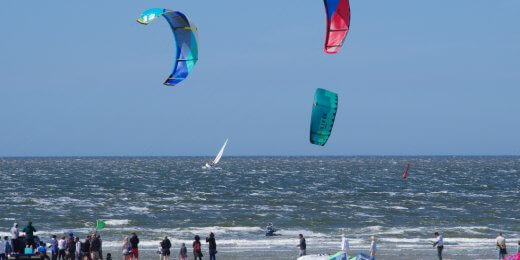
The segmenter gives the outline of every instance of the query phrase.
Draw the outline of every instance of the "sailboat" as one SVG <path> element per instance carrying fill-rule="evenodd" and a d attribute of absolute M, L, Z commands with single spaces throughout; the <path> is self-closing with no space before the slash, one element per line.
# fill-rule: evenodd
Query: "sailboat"
<path fill-rule="evenodd" d="M 403 173 L 402 178 L 406 180 L 408 176 L 408 172 L 409 170 L 410 164 L 408 163 L 406 168 Z"/>
<path fill-rule="evenodd" d="M 209 169 L 213 167 L 218 164 L 222 157 L 226 146 L 228 141 L 228 139 L 227 138 L 225 142 L 219 151 L 217 155 L 213 161 L 207 162 L 205 164 L 203 168 L 205 168 Z"/>

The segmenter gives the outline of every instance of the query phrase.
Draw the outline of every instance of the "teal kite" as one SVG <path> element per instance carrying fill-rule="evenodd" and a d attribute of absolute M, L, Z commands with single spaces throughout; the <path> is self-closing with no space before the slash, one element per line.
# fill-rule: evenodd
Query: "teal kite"
<path fill-rule="evenodd" d="M 314 101 L 313 106 L 311 118 L 310 133 L 310 142 L 317 145 L 324 146 L 326 143 L 331 133 L 335 119 L 338 105 L 338 96 L 336 93 L 320 88 L 318 88 L 315 93 Z"/>
<path fill-rule="evenodd" d="M 173 70 L 170 76 L 165 80 L 164 85 L 174 86 L 185 79 L 193 69 L 198 60 L 197 28 L 191 24 L 183 13 L 166 9 L 158 8 L 152 8 L 154 9 L 149 9 L 143 12 L 137 20 L 141 24 L 146 25 L 159 16 L 163 16 L 169 23 L 174 35 L 176 43 L 176 55 Z"/>

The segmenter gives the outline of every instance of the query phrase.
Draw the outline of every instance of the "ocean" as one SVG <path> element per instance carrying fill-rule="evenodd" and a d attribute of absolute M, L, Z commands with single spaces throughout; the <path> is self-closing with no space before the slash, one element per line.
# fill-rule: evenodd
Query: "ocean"
<path fill-rule="evenodd" d="M 162 237 L 167 236 L 172 240 L 174 260 L 181 242 L 185 242 L 190 250 L 192 238 L 197 234 L 204 238 L 210 231 L 216 234 L 219 259 L 296 259 L 298 252 L 298 233 L 306 237 L 309 254 L 339 252 L 342 233 L 348 236 L 352 253 L 368 252 L 371 234 L 376 236 L 379 250 L 378 259 L 435 259 L 437 253 L 432 246 L 434 231 L 441 232 L 445 239 L 445 259 L 497 259 L 494 239 L 499 231 L 505 234 L 510 251 L 516 251 L 517 242 L 520 238 L 520 157 L 455 157 L 224 157 L 217 169 L 206 170 L 202 168 L 205 157 L 83 157 L 61 158 L 0 158 L 0 235 L 7 235 L 13 223 L 18 222 L 22 228 L 28 220 L 32 220 L 39 236 L 48 242 L 50 234 L 60 235 L 71 231 L 83 238 L 94 229 L 97 218 L 106 221 L 106 227 L 99 231 L 103 241 L 103 251 L 120 259 L 122 238 L 135 231 L 140 239 L 141 259 L 158 259 L 156 252 Z M 269 221 L 279 230 L 280 236 L 266 237 L 263 231 Z M 410 163 L 409 177 L 406 181 L 400 177 L 407 163 Z M 207 253 L 207 244 L 203 243 L 203 250 Z"/>

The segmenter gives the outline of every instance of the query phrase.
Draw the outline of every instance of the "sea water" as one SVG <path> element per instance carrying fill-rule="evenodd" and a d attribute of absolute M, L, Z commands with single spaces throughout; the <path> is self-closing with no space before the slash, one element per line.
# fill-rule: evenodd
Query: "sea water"
<path fill-rule="evenodd" d="M 307 238 L 308 253 L 335 253 L 340 249 L 341 235 L 346 234 L 349 239 L 352 253 L 368 252 L 371 234 L 377 236 L 379 259 L 434 259 L 436 252 L 432 246 L 434 232 L 438 231 L 445 236 L 445 252 L 449 259 L 494 259 L 496 255 L 494 239 L 498 232 L 503 232 L 508 240 L 510 251 L 516 251 L 516 244 L 520 237 L 520 157 L 225 157 L 215 170 L 202 169 L 204 161 L 210 159 L 199 157 L 157 157 L 145 158 L 117 157 L 79 158 L 0 158 L 0 235 L 5 236 L 14 222 L 19 222 L 22 229 L 28 220 L 32 220 L 39 236 L 47 242 L 52 234 L 60 236 L 71 231 L 83 238 L 94 229 L 97 218 L 105 221 L 106 227 L 99 231 L 103 241 L 103 251 L 119 258 L 122 238 L 135 231 L 140 239 L 141 259 L 156 259 L 159 243 L 164 236 L 169 236 L 173 244 L 172 253 L 176 257 L 181 242 L 186 243 L 190 253 L 192 238 L 197 234 L 204 239 L 210 231 L 216 234 L 219 259 L 296 259 L 299 233 Z M 263 230 L 268 221 L 274 223 L 280 236 L 266 237 Z M 407 181 L 400 178 L 407 163 L 411 165 Z M 207 253 L 207 244 L 203 242 L 203 250 Z"/>

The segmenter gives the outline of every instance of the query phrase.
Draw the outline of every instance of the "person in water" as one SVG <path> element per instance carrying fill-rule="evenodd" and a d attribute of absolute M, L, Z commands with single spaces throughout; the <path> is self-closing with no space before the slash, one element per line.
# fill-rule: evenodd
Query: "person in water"
<path fill-rule="evenodd" d="M 194 240 L 194 242 L 192 244 L 193 249 L 194 259 L 197 260 L 197 259 L 202 260 L 202 256 L 203 256 L 201 249 L 200 237 L 197 235 L 195 235 Z"/>
<path fill-rule="evenodd" d="M 374 235 L 371 236 L 370 254 L 370 258 L 371 260 L 375 260 L 377 249 L 376 239 Z"/>
<path fill-rule="evenodd" d="M 268 223 L 268 225 L 266 227 L 266 236 L 273 236 L 275 232 L 276 232 L 272 223 Z"/>
<path fill-rule="evenodd" d="M 506 240 L 502 233 L 500 232 L 496 238 L 496 245 L 498 248 L 498 255 L 499 259 L 502 259 L 506 257 L 507 256 L 506 241 Z"/>
<path fill-rule="evenodd" d="M 432 246 L 437 248 L 438 259 L 441 260 L 442 260 L 442 253 L 444 246 L 443 237 L 437 232 L 435 232 L 434 235 L 436 239 L 436 240 Z"/>
<path fill-rule="evenodd" d="M 299 241 L 300 241 L 298 245 L 297 246 L 300 250 L 299 257 L 307 255 L 306 254 L 306 241 L 304 237 L 303 238 L 303 234 L 299 234 Z"/>
<path fill-rule="evenodd" d="M 206 237 L 206 242 L 209 243 L 209 250 L 210 260 L 216 260 L 217 248 L 215 237 L 214 233 L 212 231 L 209 235 L 209 237 Z"/>
<path fill-rule="evenodd" d="M 183 244 L 182 242 L 181 247 L 179 253 L 179 259 L 182 260 L 187 260 L 187 249 L 184 242 Z"/>

